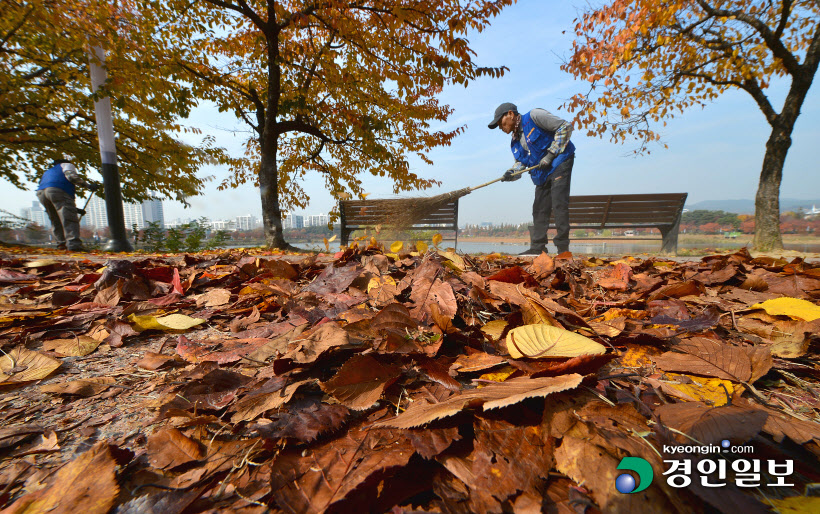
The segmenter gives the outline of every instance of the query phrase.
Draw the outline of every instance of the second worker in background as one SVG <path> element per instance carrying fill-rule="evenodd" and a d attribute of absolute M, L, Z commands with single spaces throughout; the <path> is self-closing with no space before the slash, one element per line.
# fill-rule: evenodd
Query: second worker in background
<path fill-rule="evenodd" d="M 511 135 L 511 149 L 517 164 L 505 173 L 505 181 L 516 180 L 521 176 L 511 176 L 517 170 L 538 166 L 529 172 L 536 187 L 532 213 L 534 223 L 530 229 L 530 248 L 519 255 L 539 255 L 546 250 L 548 239 L 547 233 L 552 213 L 557 231 L 554 241 L 559 254 L 569 250 L 569 204 L 571 173 L 574 162 L 575 147 L 570 140 L 572 128 L 568 122 L 543 109 L 536 108 L 523 115 L 518 113 L 516 105 L 507 102 L 500 105 L 495 111 L 494 117 L 488 127 L 492 129 L 499 127 L 506 133 Z"/>

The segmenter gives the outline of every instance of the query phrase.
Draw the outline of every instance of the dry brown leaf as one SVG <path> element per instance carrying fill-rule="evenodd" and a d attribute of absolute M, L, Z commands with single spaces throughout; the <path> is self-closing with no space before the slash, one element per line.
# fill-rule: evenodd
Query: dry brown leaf
<path fill-rule="evenodd" d="M 368 409 L 379 400 L 385 388 L 398 378 L 401 374 L 401 369 L 396 366 L 383 364 L 375 357 L 371 355 L 356 355 L 344 363 L 337 373 L 329 380 L 321 384 L 322 390 L 331 395 L 348 408 L 355 410 L 361 410 Z"/>
<path fill-rule="evenodd" d="M 168 469 L 194 461 L 202 459 L 205 453 L 201 445 L 183 434 L 175 428 L 164 428 L 148 437 L 146 448 L 149 462 L 155 469 Z"/>
<path fill-rule="evenodd" d="M 704 288 L 696 282 L 690 281 L 678 282 L 663 287 L 653 292 L 648 296 L 647 301 L 660 300 L 665 300 L 671 298 L 681 298 L 685 296 L 695 295 L 699 295 L 704 292 Z"/>
<path fill-rule="evenodd" d="M 485 411 L 515 404 L 528 398 L 548 396 L 553 393 L 577 387 L 581 383 L 583 376 L 576 374 L 570 374 L 557 377 L 547 377 L 534 379 L 526 378 L 519 378 L 473 390 L 466 391 L 453 395 L 441 403 L 421 405 L 415 404 L 395 418 L 377 423 L 375 427 L 413 428 L 433 421 L 451 416 L 466 408 L 482 406 Z"/>
<path fill-rule="evenodd" d="M 553 272 L 555 268 L 555 263 L 553 258 L 543 251 L 542 253 L 533 260 L 530 269 L 537 280 L 545 278 Z"/>
<path fill-rule="evenodd" d="M 116 464 L 110 453 L 108 443 L 102 441 L 64 466 L 58 471 L 52 484 L 48 487 L 23 496 L 2 512 L 6 514 L 27 514 L 31 513 L 72 514 L 80 512 L 84 514 L 105 514 L 111 510 L 119 492 L 119 487 L 115 476 Z"/>
<path fill-rule="evenodd" d="M 663 370 L 682 372 L 715 377 L 738 382 L 746 382 L 752 378 L 752 365 L 748 354 L 743 349 L 718 342 L 712 339 L 696 337 L 681 342 L 673 348 L 681 353 L 668 352 L 654 359 L 657 365 Z"/>
<path fill-rule="evenodd" d="M 62 356 L 83 356 L 88 355 L 94 351 L 101 343 L 104 338 L 99 340 L 88 336 L 80 336 L 76 338 L 66 339 L 54 339 L 43 342 L 43 351 L 53 351 Z"/>
<path fill-rule="evenodd" d="M 746 398 L 740 398 L 735 401 L 739 406 L 754 409 L 761 410 L 768 414 L 762 429 L 766 433 L 771 435 L 774 440 L 779 443 L 786 437 L 798 444 L 803 444 L 813 440 L 820 441 L 820 423 L 813 421 L 803 420 L 791 415 L 786 412 L 768 407 L 762 406 Z"/>
<path fill-rule="evenodd" d="M 676 404 L 668 404 L 658 407 L 655 412 L 663 423 L 687 434 L 703 445 L 718 445 L 726 438 L 736 445 L 742 444 L 758 434 L 766 422 L 768 415 L 766 411 L 737 405 L 726 405 L 718 407 L 712 407 L 700 402 L 688 402 Z M 681 440 L 685 443 L 689 444 L 689 440 Z"/>
<path fill-rule="evenodd" d="M 196 303 L 198 307 L 216 307 L 224 305 L 230 302 L 231 294 L 230 290 L 219 288 L 214 288 L 203 294 L 197 298 Z"/>
<path fill-rule="evenodd" d="M 38 352 L 31 351 L 22 347 L 16 347 L 8 352 L 4 352 L 0 359 L 0 385 L 15 383 L 21 383 L 45 378 L 62 365 L 59 361 Z"/>
<path fill-rule="evenodd" d="M 231 419 L 232 423 L 238 423 L 241 421 L 247 421 L 255 419 L 267 411 L 279 408 L 289 402 L 298 389 L 305 385 L 317 382 L 312 379 L 300 381 L 290 384 L 281 391 L 275 388 L 274 392 L 266 393 L 244 398 L 236 403 L 232 408 L 235 412 Z"/>
<path fill-rule="evenodd" d="M 146 352 L 142 358 L 134 364 L 138 367 L 149 370 L 156 370 L 166 365 L 176 361 L 176 356 L 160 354 L 153 352 Z M 181 359 L 179 362 L 183 362 Z"/>
<path fill-rule="evenodd" d="M 544 324 L 562 328 L 562 326 L 550 313 L 542 304 L 539 299 L 534 298 L 530 296 L 525 296 L 526 302 L 520 305 L 523 318 L 524 324 L 528 325 L 535 324 Z"/>
<path fill-rule="evenodd" d="M 642 512 L 675 512 L 658 488 L 653 486 L 637 494 L 620 494 L 614 487 L 615 481 L 624 471 L 616 469 L 621 459 L 618 450 L 613 447 L 606 448 L 585 439 L 565 435 L 555 453 L 556 469 L 590 491 L 593 498 L 603 512 L 625 513 Z"/>
<path fill-rule="evenodd" d="M 57 384 L 52 384 L 40 386 L 40 390 L 45 393 L 73 395 L 88 397 L 98 394 L 108 389 L 110 385 L 117 382 L 113 377 L 97 377 L 93 378 L 76 380 Z"/>
<path fill-rule="evenodd" d="M 297 363 L 304 364 L 313 362 L 322 354 L 329 349 L 344 346 L 349 343 L 349 337 L 346 331 L 334 322 L 327 322 L 320 326 L 317 330 L 307 337 L 302 339 L 297 340 L 291 343 L 287 352 L 284 357 L 292 360 Z"/>
<path fill-rule="evenodd" d="M 303 458 L 301 448 L 283 450 L 277 458 L 270 476 L 273 496 L 278 504 L 288 506 L 289 510 L 307 514 L 325 512 L 332 505 L 344 499 L 369 478 L 387 469 L 400 469 L 406 465 L 414 453 L 412 446 L 398 431 L 373 431 L 351 430 L 343 436 L 308 450 L 310 458 Z"/>
<path fill-rule="evenodd" d="M 121 278 L 117 282 L 110 286 L 99 291 L 94 299 L 94 303 L 111 307 L 116 307 L 119 303 L 121 299 L 124 282 Z"/>
<path fill-rule="evenodd" d="M 450 367 L 451 372 L 463 373 L 480 372 L 498 366 L 507 362 L 507 359 L 497 355 L 493 355 L 482 352 L 477 352 L 466 355 L 460 355 Z"/>

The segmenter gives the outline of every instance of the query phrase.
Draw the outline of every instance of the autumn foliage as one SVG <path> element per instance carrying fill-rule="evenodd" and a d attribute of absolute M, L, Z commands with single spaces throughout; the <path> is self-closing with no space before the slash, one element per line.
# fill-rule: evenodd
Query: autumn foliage
<path fill-rule="evenodd" d="M 763 512 L 767 506 L 810 505 L 803 486 L 818 481 L 820 430 L 817 399 L 820 266 L 797 259 L 753 258 L 745 251 L 681 263 L 658 259 L 580 260 L 568 254 L 524 260 L 497 256 L 474 257 L 443 250 L 390 254 L 375 245 L 338 252 L 333 258 L 245 252 L 140 257 L 107 261 L 4 255 L 0 261 L 4 303 L 0 304 L 0 453 L 0 506 L 7 512 L 151 512 L 412 512 L 570 511 L 580 504 L 585 512 Z M 795 460 L 788 487 L 740 488 L 730 484 L 717 490 L 702 486 L 695 474 L 691 488 L 671 488 L 662 475 L 665 445 L 717 444 L 724 439 L 754 446 L 754 459 Z M 624 456 L 642 457 L 655 469 L 655 482 L 639 495 L 616 492 L 617 465 Z"/>
<path fill-rule="evenodd" d="M 3 0 L 0 21 L 0 176 L 18 187 L 24 187 L 24 178 L 36 182 L 54 159 L 68 156 L 83 173 L 100 169 L 99 147 L 89 69 L 89 45 L 98 45 L 106 50 L 109 81 L 103 90 L 112 100 L 117 149 L 123 196 L 127 199 L 145 199 L 152 195 L 181 200 L 200 192 L 208 178 L 196 175 L 203 165 L 231 162 L 210 137 L 199 138 L 199 130 L 182 124 L 197 101 L 170 63 L 164 48 L 150 37 L 158 28 L 158 21 L 142 0 L 127 0 L 114 2 L 91 0 L 37 0 L 31 1 Z M 202 141 L 200 145 L 183 142 L 183 138 Z"/>
<path fill-rule="evenodd" d="M 468 31 L 481 31 L 498 12 L 513 0 L 500 0 L 419 2 L 415 0 L 382 0 L 365 2 L 292 0 L 279 2 L 215 0 L 156 2 L 156 12 L 165 23 L 155 39 L 170 43 L 179 68 L 193 86 L 196 97 L 212 101 L 223 111 L 233 113 L 249 130 L 245 155 L 231 166 L 231 174 L 221 185 L 230 188 L 248 182 L 259 185 L 266 238 L 270 247 L 286 248 L 281 225 L 282 213 L 306 206 L 309 199 L 301 185 L 306 176 L 318 174 L 334 198 L 361 196 L 363 173 L 391 179 L 395 192 L 430 188 L 438 182 L 419 176 L 409 168 L 408 157 L 412 154 L 429 163 L 428 151 L 451 142 L 463 129 L 441 130 L 432 127 L 448 119 L 453 110 L 436 98 L 446 84 L 467 84 L 479 75 L 500 76 L 505 69 L 480 67 L 465 37 Z"/>
<path fill-rule="evenodd" d="M 780 183 L 793 129 L 820 62 L 820 5 L 812 0 L 753 1 L 741 0 L 613 0 L 587 10 L 577 21 L 573 54 L 561 68 L 592 84 L 588 91 L 578 93 L 565 105 L 576 114 L 574 122 L 588 130 L 588 135 L 609 136 L 614 143 L 636 138 L 644 151 L 647 143 L 660 139 L 657 125 L 665 119 L 682 113 L 688 108 L 706 105 L 728 90 L 736 90 L 748 93 L 772 128 L 761 169 L 756 202 L 755 247 L 762 250 L 783 248 L 778 228 Z M 770 96 L 771 82 L 783 80 L 789 86 L 781 106 L 776 105 Z"/>

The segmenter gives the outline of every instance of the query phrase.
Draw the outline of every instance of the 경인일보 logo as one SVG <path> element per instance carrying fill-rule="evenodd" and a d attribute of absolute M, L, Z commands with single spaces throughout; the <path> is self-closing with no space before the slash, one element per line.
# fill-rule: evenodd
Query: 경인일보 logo
<path fill-rule="evenodd" d="M 649 462 L 642 458 L 629 456 L 622 459 L 616 469 L 623 470 L 634 471 L 639 478 L 637 484 L 635 478 L 631 473 L 623 473 L 616 478 L 615 485 L 617 491 L 624 494 L 641 492 L 650 486 L 653 480 L 654 476 L 653 470 Z"/>

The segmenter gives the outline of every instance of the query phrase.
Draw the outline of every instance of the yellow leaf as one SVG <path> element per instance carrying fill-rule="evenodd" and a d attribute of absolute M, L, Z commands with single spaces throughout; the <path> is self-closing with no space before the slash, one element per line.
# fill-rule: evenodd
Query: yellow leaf
<path fill-rule="evenodd" d="M 508 324 L 507 321 L 501 320 L 493 320 L 484 325 L 480 330 L 486 335 L 493 341 L 497 341 L 500 339 L 501 335 Z"/>
<path fill-rule="evenodd" d="M 329 240 L 325 237 L 324 239 L 323 237 L 324 244 L 326 248 L 326 251 L 330 252 L 329 251 Z"/>
<path fill-rule="evenodd" d="M 464 271 L 465 267 L 465 263 L 462 257 L 457 254 L 453 251 L 443 251 L 439 250 L 438 253 L 441 256 L 447 258 L 448 262 L 452 264 L 455 269 L 459 271 Z M 447 262 L 443 263 L 447 265 Z"/>
<path fill-rule="evenodd" d="M 396 281 L 392 277 L 388 275 L 389 276 L 375 277 L 371 278 L 368 284 L 367 289 L 368 294 L 372 289 L 384 287 L 386 285 L 395 286 L 397 285 Z"/>
<path fill-rule="evenodd" d="M 606 353 L 606 347 L 584 336 L 547 324 L 532 324 L 518 327 L 510 331 L 506 338 L 507 350 L 513 358 L 527 357 L 532 358 L 561 357 L 574 357 L 582 355 L 598 355 Z"/>
<path fill-rule="evenodd" d="M 428 250 L 428 246 L 425 242 L 421 241 L 417 241 L 415 246 L 416 246 L 417 251 L 421 254 L 425 254 Z"/>
<path fill-rule="evenodd" d="M 437 247 L 442 241 L 443 239 L 442 235 L 440 233 L 436 233 L 432 238 L 433 245 Z"/>
<path fill-rule="evenodd" d="M 690 398 L 696 401 L 701 401 L 714 406 L 721 406 L 727 404 L 727 391 L 730 397 L 734 391 L 734 385 L 729 381 L 716 378 L 707 378 L 689 375 L 666 373 L 665 376 L 671 382 L 663 382 L 663 391 L 688 401 L 692 401 Z"/>
<path fill-rule="evenodd" d="M 371 193 L 362 193 L 361 196 L 362 199 L 366 199 L 370 194 Z"/>
<path fill-rule="evenodd" d="M 638 319 L 646 317 L 646 311 L 640 310 L 636 310 L 621 308 L 611 308 L 603 314 L 603 321 L 609 321 L 621 317 L 627 318 Z"/>
<path fill-rule="evenodd" d="M 810 497 L 806 496 L 794 496 L 781 499 L 770 499 L 769 501 L 774 504 L 776 511 L 782 514 L 812 514 L 820 512 L 820 497 L 814 496 Z"/>
<path fill-rule="evenodd" d="M 161 317 L 157 317 L 149 315 L 139 316 L 132 314 L 127 318 L 134 324 L 134 328 L 139 331 L 150 329 L 169 331 L 174 331 L 187 330 L 205 322 L 206 320 L 198 318 L 194 318 L 180 314 L 173 314 Z"/>
<path fill-rule="evenodd" d="M 61 262 L 56 260 L 50 259 L 38 259 L 40 260 L 35 260 L 24 264 L 24 267 L 34 268 L 50 266 L 55 264 L 59 264 Z"/>
<path fill-rule="evenodd" d="M 399 241 L 395 241 L 395 242 L 391 244 L 390 249 L 392 253 L 396 253 L 396 254 L 402 250 L 403 246 L 403 242 Z"/>
<path fill-rule="evenodd" d="M 652 365 L 650 357 L 659 354 L 660 352 L 652 347 L 647 345 L 641 346 L 630 346 L 620 359 L 621 366 L 628 368 L 641 368 Z"/>
<path fill-rule="evenodd" d="M 788 297 L 783 297 L 765 301 L 751 306 L 750 309 L 763 309 L 770 315 L 785 315 L 792 318 L 810 321 L 820 318 L 820 307 L 806 300 Z"/>
<path fill-rule="evenodd" d="M 332 242 L 336 240 L 337 236 L 335 233 L 329 240 L 328 238 L 328 242 Z"/>
<path fill-rule="evenodd" d="M 484 374 L 479 377 L 480 380 L 484 380 L 496 382 L 503 382 L 511 375 L 516 371 L 516 368 L 509 366 L 505 366 L 498 371 Z"/>

